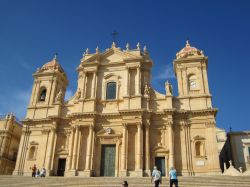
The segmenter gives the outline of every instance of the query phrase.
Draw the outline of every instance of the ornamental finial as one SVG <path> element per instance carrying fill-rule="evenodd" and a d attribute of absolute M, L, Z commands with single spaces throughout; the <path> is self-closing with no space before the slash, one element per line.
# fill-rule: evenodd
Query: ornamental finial
<path fill-rule="evenodd" d="M 129 50 L 130 46 L 128 42 L 126 45 L 126 50 Z"/>
<path fill-rule="evenodd" d="M 147 48 L 148 47 L 144 46 L 144 53 L 147 53 Z"/>
<path fill-rule="evenodd" d="M 96 53 L 99 53 L 99 47 L 97 45 L 96 49 Z"/>
<path fill-rule="evenodd" d="M 116 46 L 115 42 L 112 42 L 112 46 L 110 47 L 115 48 Z"/>
<path fill-rule="evenodd" d="M 186 42 L 186 47 L 189 46 L 190 46 L 189 41 L 189 39 L 187 39 Z"/>
<path fill-rule="evenodd" d="M 87 48 L 85 52 L 85 54 L 89 54 L 89 49 Z"/>
<path fill-rule="evenodd" d="M 52 59 L 57 60 L 58 53 L 55 53 L 54 56 L 54 58 Z"/>
<path fill-rule="evenodd" d="M 138 41 L 137 46 L 137 50 L 140 50 L 140 43 Z"/>

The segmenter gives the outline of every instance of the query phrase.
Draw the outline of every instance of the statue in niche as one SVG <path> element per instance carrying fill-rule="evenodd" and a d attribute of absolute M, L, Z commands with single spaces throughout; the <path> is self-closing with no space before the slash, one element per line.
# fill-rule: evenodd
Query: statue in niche
<path fill-rule="evenodd" d="M 81 91 L 79 87 L 76 93 L 75 100 L 78 100 L 81 96 Z"/>
<path fill-rule="evenodd" d="M 144 93 L 145 95 L 149 95 L 150 93 L 150 88 L 146 82 L 144 89 Z"/>
<path fill-rule="evenodd" d="M 63 92 L 61 88 L 60 90 L 56 96 L 55 99 L 56 102 L 62 102 L 63 98 Z"/>

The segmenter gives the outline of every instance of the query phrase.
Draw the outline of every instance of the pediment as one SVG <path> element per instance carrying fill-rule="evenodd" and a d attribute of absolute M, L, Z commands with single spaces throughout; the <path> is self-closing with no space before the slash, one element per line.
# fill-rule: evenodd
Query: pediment
<path fill-rule="evenodd" d="M 164 146 L 160 144 L 157 144 L 157 146 L 156 144 L 152 150 L 153 152 L 157 153 L 168 152 L 168 149 Z"/>
<path fill-rule="evenodd" d="M 83 61 L 84 62 L 97 62 L 97 61 L 101 63 L 120 62 L 122 62 L 126 59 L 141 58 L 141 57 L 130 53 L 126 51 L 123 51 L 119 48 L 112 48 L 103 53 L 95 54 L 91 57 Z"/>
<path fill-rule="evenodd" d="M 63 147 L 61 147 L 56 150 L 56 154 L 68 154 L 68 150 L 66 149 L 62 146 Z"/>
<path fill-rule="evenodd" d="M 205 140 L 205 138 L 201 136 L 198 135 L 193 138 L 195 140 Z"/>
<path fill-rule="evenodd" d="M 99 131 L 98 131 L 96 135 L 98 136 L 96 137 L 120 137 L 121 135 L 121 133 L 114 133 L 114 132 L 111 128 L 107 127 L 108 128 L 104 128 Z"/>

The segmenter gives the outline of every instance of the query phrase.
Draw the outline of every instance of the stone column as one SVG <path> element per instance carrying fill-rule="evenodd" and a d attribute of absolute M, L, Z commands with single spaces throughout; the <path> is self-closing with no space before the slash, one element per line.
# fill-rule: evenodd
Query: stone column
<path fill-rule="evenodd" d="M 209 88 L 207 74 L 206 66 L 202 66 L 202 71 L 203 77 L 204 81 L 203 79 L 204 83 L 205 93 L 207 94 L 211 93 L 209 92 Z"/>
<path fill-rule="evenodd" d="M 140 81 L 141 77 L 140 66 L 138 66 L 137 69 L 137 91 L 136 95 L 140 95 L 141 93 L 141 85 Z"/>
<path fill-rule="evenodd" d="M 23 126 L 21 138 L 20 140 L 18 153 L 16 161 L 15 168 L 13 172 L 13 175 L 17 175 L 21 174 L 20 169 L 21 155 L 23 154 L 22 151 L 23 153 L 24 141 L 25 136 L 26 132 L 25 134 L 26 130 L 26 128 L 27 127 Z"/>
<path fill-rule="evenodd" d="M 217 144 L 216 135 L 216 123 L 214 122 L 207 122 L 206 125 L 206 140 L 207 142 L 206 147 L 207 165 L 208 163 L 209 173 L 211 175 L 215 175 L 219 173 L 220 173 L 219 160 Z"/>
<path fill-rule="evenodd" d="M 86 75 L 86 74 L 87 73 L 83 72 L 82 86 L 81 93 L 81 99 L 83 99 L 85 94 L 84 95 L 85 89 Z"/>
<path fill-rule="evenodd" d="M 123 176 L 127 176 L 127 170 L 126 161 L 127 155 L 126 157 L 127 150 L 126 152 L 127 136 L 127 126 L 124 122 L 123 127 L 123 131 L 122 144 L 122 148 L 121 163 L 121 171 L 122 169 L 121 174 Z"/>
<path fill-rule="evenodd" d="M 77 152 L 78 143 L 79 135 L 79 126 L 76 126 L 75 138 L 73 151 L 72 164 L 71 168 L 72 170 L 76 170 L 76 166 Z"/>
<path fill-rule="evenodd" d="M 127 81 L 126 90 L 126 94 L 128 97 L 130 93 L 129 92 L 129 81 L 130 83 L 129 76 L 129 67 L 127 67 Z"/>
<path fill-rule="evenodd" d="M 89 172 L 90 175 L 90 165 L 91 153 L 92 145 L 93 129 L 94 129 L 93 125 L 90 125 L 89 128 L 88 144 L 87 147 L 87 156 L 86 161 L 85 170 Z"/>
<path fill-rule="evenodd" d="M 145 153 L 146 153 L 145 157 L 146 155 L 145 164 L 145 169 L 149 176 L 150 176 L 150 141 L 149 128 L 150 128 L 149 124 L 145 124 L 145 150 L 146 148 Z"/>
<path fill-rule="evenodd" d="M 97 92 L 97 87 L 98 79 L 98 75 L 96 71 L 95 71 L 94 75 L 95 73 L 95 78 L 94 85 L 95 83 L 94 92 L 94 98 L 96 98 Z"/>
<path fill-rule="evenodd" d="M 142 177 L 142 155 L 143 143 L 142 139 L 143 140 L 142 128 L 142 124 L 139 122 L 137 125 L 137 148 L 136 163 L 136 171 L 138 172 L 137 174 L 139 178 L 139 176 Z"/>
<path fill-rule="evenodd" d="M 173 123 L 171 122 L 170 121 L 168 125 L 169 139 L 169 163 L 170 167 L 174 167 L 174 144 L 173 129 Z"/>
<path fill-rule="evenodd" d="M 79 157 L 81 145 L 81 128 L 79 127 L 80 128 L 78 134 L 78 143 L 77 141 L 78 146 L 77 150 L 76 159 L 77 160 L 76 163 L 76 168 L 78 171 L 79 167 Z"/>
<path fill-rule="evenodd" d="M 0 152 L 0 156 L 3 157 L 5 156 L 5 153 L 6 149 L 5 151 L 6 147 L 8 138 L 8 136 L 6 133 L 3 137 L 2 144 Z"/>
<path fill-rule="evenodd" d="M 188 88 L 189 84 L 187 74 L 186 68 L 184 68 L 182 69 L 182 73 L 183 87 L 183 94 L 186 95 L 188 94 Z"/>
<path fill-rule="evenodd" d="M 54 154 L 53 152 L 54 144 L 55 132 L 56 128 L 54 127 L 53 126 L 50 130 L 48 144 L 48 152 L 46 160 L 47 160 L 45 167 L 46 169 L 47 167 L 47 171 L 48 175 L 51 175 L 51 166 L 52 158 L 52 154 Z"/>
<path fill-rule="evenodd" d="M 94 98 L 95 96 L 95 89 L 96 75 L 96 71 L 94 72 L 93 73 L 92 85 L 91 90 L 91 98 Z"/>
<path fill-rule="evenodd" d="M 71 170 L 72 160 L 72 155 L 74 143 L 75 129 L 75 127 L 71 127 L 71 131 L 69 139 L 69 148 L 68 146 L 69 153 L 67 158 L 66 169 L 67 170 Z"/>

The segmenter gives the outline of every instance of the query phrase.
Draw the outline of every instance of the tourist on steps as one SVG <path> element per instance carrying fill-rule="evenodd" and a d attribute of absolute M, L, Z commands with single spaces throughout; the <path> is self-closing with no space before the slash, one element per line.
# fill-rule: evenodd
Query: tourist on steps
<path fill-rule="evenodd" d="M 36 175 L 37 168 L 35 163 L 34 166 L 31 168 L 32 172 L 32 177 L 35 177 Z"/>
<path fill-rule="evenodd" d="M 123 187 L 128 187 L 128 185 L 127 181 L 123 181 L 122 186 Z"/>
<path fill-rule="evenodd" d="M 40 177 L 40 170 L 38 169 L 37 168 L 36 177 Z"/>
<path fill-rule="evenodd" d="M 171 166 L 169 173 L 170 183 L 170 187 L 172 187 L 174 183 L 175 187 L 178 187 L 178 183 L 177 174 L 176 170 L 172 167 Z"/>
<path fill-rule="evenodd" d="M 43 167 L 40 174 L 41 177 L 45 177 L 46 175 L 46 169 Z"/>
<path fill-rule="evenodd" d="M 151 182 L 154 181 L 155 187 L 159 187 L 159 185 L 161 182 L 161 173 L 158 169 L 157 171 L 157 166 L 154 166 L 154 170 L 152 171 L 152 175 Z"/>

